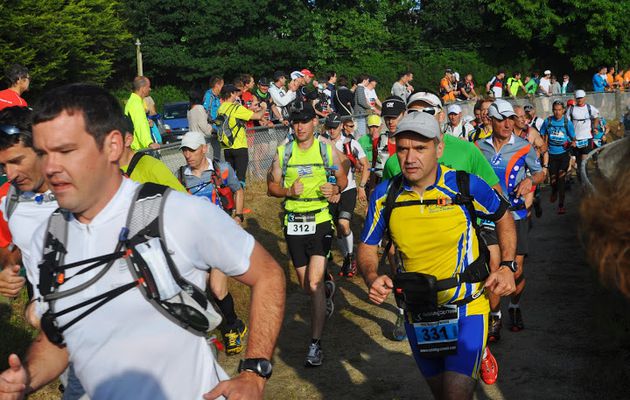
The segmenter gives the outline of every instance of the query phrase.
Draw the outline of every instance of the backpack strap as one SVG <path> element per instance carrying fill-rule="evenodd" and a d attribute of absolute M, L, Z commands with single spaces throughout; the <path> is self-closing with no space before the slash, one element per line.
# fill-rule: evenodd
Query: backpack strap
<path fill-rule="evenodd" d="M 6 196 L 5 209 L 5 214 L 7 221 L 10 219 L 16 208 L 19 202 L 19 198 L 20 194 L 18 189 L 12 184 L 9 184 L 9 188 Z"/>
<path fill-rule="evenodd" d="M 332 160 L 328 158 L 327 144 L 321 141 L 319 141 L 320 154 L 323 162 L 324 168 L 328 168 L 332 167 Z"/>
<path fill-rule="evenodd" d="M 143 152 L 136 152 L 132 157 L 127 168 L 125 175 L 128 177 L 130 177 L 141 158 L 147 154 Z"/>
<path fill-rule="evenodd" d="M 290 159 L 292 155 L 294 142 L 290 140 L 285 146 L 282 161 L 282 186 L 284 186 L 284 183 L 288 167 L 288 164 Z"/>

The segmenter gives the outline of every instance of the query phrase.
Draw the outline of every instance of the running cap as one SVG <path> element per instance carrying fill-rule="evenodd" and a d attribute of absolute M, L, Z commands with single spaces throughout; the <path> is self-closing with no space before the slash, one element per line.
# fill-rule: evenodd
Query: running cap
<path fill-rule="evenodd" d="M 276 71 L 273 76 L 274 82 L 279 80 L 280 78 L 285 77 L 286 77 L 286 74 L 282 71 Z"/>
<path fill-rule="evenodd" d="M 440 127 L 435 117 L 425 112 L 415 112 L 410 114 L 406 114 L 401 120 L 397 126 L 396 132 L 392 136 L 396 136 L 402 133 L 410 132 L 431 139 L 440 137 Z"/>
<path fill-rule="evenodd" d="M 304 77 L 304 73 L 303 75 L 300 71 L 293 71 L 290 75 L 291 79 L 294 79 L 292 80 L 298 79 Z"/>
<path fill-rule="evenodd" d="M 396 96 L 390 96 L 382 103 L 381 116 L 382 118 L 389 117 L 397 117 L 406 110 L 406 105 L 404 101 L 400 97 Z"/>
<path fill-rule="evenodd" d="M 300 72 L 303 76 L 314 77 L 314 75 L 310 70 L 306 69 L 302 69 Z"/>
<path fill-rule="evenodd" d="M 179 149 L 188 148 L 192 150 L 197 150 L 201 146 L 206 144 L 206 140 L 204 134 L 198 131 L 188 131 L 183 137 Z"/>
<path fill-rule="evenodd" d="M 549 70 L 545 70 L 544 73 L 544 75 L 551 75 L 551 71 Z"/>
<path fill-rule="evenodd" d="M 295 122 L 304 122 L 309 121 L 316 117 L 315 111 L 312 105 L 309 101 L 303 102 L 300 100 L 296 100 L 289 104 L 289 119 L 292 123 Z"/>
<path fill-rule="evenodd" d="M 450 105 L 447 110 L 447 114 L 460 114 L 462 111 L 461 107 L 459 105 L 455 104 L 451 105 Z"/>
<path fill-rule="evenodd" d="M 454 72 L 453 75 L 456 81 L 459 81 L 460 79 L 460 74 L 458 72 Z"/>
<path fill-rule="evenodd" d="M 512 104 L 505 100 L 500 99 L 496 99 L 490 106 L 488 110 L 488 115 L 492 118 L 496 119 L 500 121 L 515 116 Z"/>
<path fill-rule="evenodd" d="M 270 80 L 265 77 L 261 77 L 258 82 L 258 85 L 261 86 L 269 86 L 270 84 Z"/>
<path fill-rule="evenodd" d="M 407 102 L 407 110 L 411 104 L 417 102 L 422 101 L 426 103 L 432 107 L 438 107 L 442 110 L 442 102 L 439 97 L 435 94 L 430 92 L 420 90 L 414 92 L 408 97 Z"/>
<path fill-rule="evenodd" d="M 586 95 L 585 91 L 580 89 L 575 91 L 575 97 L 576 99 L 580 98 L 584 98 Z"/>
<path fill-rule="evenodd" d="M 367 126 L 370 127 L 374 126 L 379 127 L 380 127 L 381 123 L 381 118 L 377 115 L 369 115 L 367 119 Z"/>
<path fill-rule="evenodd" d="M 341 118 L 338 114 L 333 112 L 333 113 L 328 114 L 325 121 L 325 127 L 328 128 L 336 128 L 342 123 Z"/>

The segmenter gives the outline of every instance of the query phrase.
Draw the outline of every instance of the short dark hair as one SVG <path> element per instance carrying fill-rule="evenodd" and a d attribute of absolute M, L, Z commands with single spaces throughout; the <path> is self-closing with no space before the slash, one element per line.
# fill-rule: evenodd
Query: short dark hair
<path fill-rule="evenodd" d="M 398 79 L 396 80 L 399 80 L 403 78 L 405 76 L 412 74 L 412 72 L 408 70 L 407 71 L 401 72 L 398 74 Z"/>
<path fill-rule="evenodd" d="M 13 86 L 17 81 L 21 79 L 29 76 L 29 70 L 25 67 L 20 64 L 15 63 L 6 67 L 5 72 L 5 78 L 9 86 Z"/>
<path fill-rule="evenodd" d="M 118 100 L 106 90 L 93 84 L 83 83 L 72 83 L 50 90 L 43 95 L 35 105 L 33 115 L 33 125 L 53 120 L 66 111 L 70 116 L 79 113 L 83 115 L 86 131 L 95 139 L 98 149 L 102 149 L 105 138 L 110 132 L 117 130 L 124 134 L 127 128 L 122 109 Z"/>
<path fill-rule="evenodd" d="M 336 72 L 332 70 L 331 70 L 327 72 L 325 76 L 326 76 L 326 81 L 329 81 L 332 77 L 336 76 Z"/>
<path fill-rule="evenodd" d="M 199 104 L 203 104 L 203 100 L 204 98 L 205 92 L 201 86 L 202 85 L 196 84 L 191 87 L 191 88 L 189 92 L 189 100 L 191 108 L 194 105 Z"/>
<path fill-rule="evenodd" d="M 563 101 L 561 100 L 556 100 L 552 103 L 552 107 L 556 105 L 560 105 L 563 109 L 565 109 L 565 105 Z"/>
<path fill-rule="evenodd" d="M 370 82 L 374 82 L 374 81 L 378 82 L 378 79 L 374 76 L 370 75 L 368 78 L 369 83 Z"/>
<path fill-rule="evenodd" d="M 243 85 L 248 84 L 252 81 L 253 77 L 251 74 L 245 74 L 247 73 L 240 75 L 240 80 Z"/>
<path fill-rule="evenodd" d="M 342 75 L 338 77 L 337 81 L 337 85 L 340 86 L 347 86 L 348 84 L 348 78 L 344 75 Z"/>
<path fill-rule="evenodd" d="M 369 76 L 367 74 L 363 73 L 361 74 L 360 74 L 354 79 L 356 79 L 356 83 L 358 84 L 369 78 Z"/>
<path fill-rule="evenodd" d="M 221 82 L 225 81 L 224 80 L 222 77 L 218 76 L 212 76 L 209 80 L 209 87 L 212 88 L 218 83 Z"/>
<path fill-rule="evenodd" d="M 0 150 L 5 150 L 21 142 L 26 147 L 33 148 L 32 129 L 32 116 L 33 112 L 27 107 L 19 107 L 15 106 L 3 109 L 0 113 Z M 4 127 L 14 127 L 18 129 L 20 133 L 11 135 L 3 132 Z"/>

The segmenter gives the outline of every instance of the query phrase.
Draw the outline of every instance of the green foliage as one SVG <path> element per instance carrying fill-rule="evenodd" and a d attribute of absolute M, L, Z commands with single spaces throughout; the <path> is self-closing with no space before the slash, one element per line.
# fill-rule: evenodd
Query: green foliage
<path fill-rule="evenodd" d="M 60 2 L 55 0 L 11 0 L 0 3 L 0 11 L 3 21 L 3 27 L 0 33 L 0 59 L 7 63 L 18 62 L 28 67 L 33 77 L 33 85 L 35 89 L 44 87 L 51 83 L 58 84 L 67 82 L 88 81 L 104 84 L 112 74 L 121 48 L 130 37 L 125 30 L 125 23 L 120 17 L 120 3 L 115 0 L 93 0 L 89 1 L 73 0 Z"/>

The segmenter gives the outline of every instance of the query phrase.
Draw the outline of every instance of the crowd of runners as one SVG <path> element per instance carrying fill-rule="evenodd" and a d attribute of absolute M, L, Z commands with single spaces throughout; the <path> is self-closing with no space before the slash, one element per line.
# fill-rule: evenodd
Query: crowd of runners
<path fill-rule="evenodd" d="M 606 142 L 607 124 L 595 106 L 587 103 L 585 91 L 578 88 L 569 102 L 554 101 L 552 115 L 537 115 L 534 105 L 514 106 L 495 91 L 498 75 L 488 87 L 496 96 L 478 98 L 471 116 L 442 92 L 412 87 L 413 73 L 401 72 L 388 97 L 381 101 L 374 90 L 379 80 L 369 75 L 358 76 L 356 86 L 331 70 L 321 84 L 308 69 L 274 73 L 272 80 L 242 74 L 233 84 L 212 77 L 209 90 L 196 86 L 190 91 L 189 130 L 179 145 L 186 163 L 174 173 L 143 149 L 160 148 L 150 121 L 150 79 L 137 76 L 124 110 L 110 93 L 90 84 L 69 84 L 44 93 L 30 109 L 20 95 L 29 88 L 30 76 L 26 67 L 12 66 L 6 71 L 11 93 L 0 92 L 0 164 L 8 181 L 0 190 L 0 243 L 3 269 L 0 273 L 0 295 L 16 297 L 25 285 L 30 296 L 25 318 L 40 332 L 24 359 L 11 354 L 8 369 L 0 375 L 0 398 L 17 399 L 64 374 L 64 398 L 127 398 L 130 392 L 139 398 L 262 398 L 265 382 L 272 376 L 272 355 L 284 316 L 285 280 L 283 270 L 255 238 L 239 226 L 245 221 L 244 193 L 249 162 L 247 128 L 256 125 L 286 124 L 291 134 L 275 149 L 267 177 L 267 195 L 281 199 L 283 233 L 299 284 L 310 298 L 310 333 L 305 333 L 305 366 L 318 367 L 324 363 L 325 322 L 335 313 L 336 280 L 363 276 L 372 302 L 380 305 L 392 293 L 398 307 L 391 339 L 408 341 L 415 360 L 436 398 L 471 399 L 478 379 L 492 385 L 498 377 L 498 363 L 487 344 L 499 342 L 504 324 L 514 333 L 525 329 L 526 314 L 519 305 L 526 285 L 524 265 L 533 218 L 542 216 L 541 201 L 557 202 L 557 214 L 565 214 L 567 185 L 587 153 Z M 237 375 L 230 380 L 211 353 L 217 343 L 206 336 L 218 327 L 228 356 L 246 351 Z M 228 286 L 228 276 L 252 288 L 249 321 L 239 319 Z M 357 240 L 351 226 L 358 201 L 366 206 L 365 222 Z M 344 258 L 339 268 L 331 261 L 334 242 Z M 540 187 L 547 182 L 552 187 L 547 200 L 542 198 Z M 507 318 L 502 314 L 501 297 L 508 297 Z M 445 79 L 456 75 L 447 69 Z"/>

